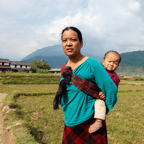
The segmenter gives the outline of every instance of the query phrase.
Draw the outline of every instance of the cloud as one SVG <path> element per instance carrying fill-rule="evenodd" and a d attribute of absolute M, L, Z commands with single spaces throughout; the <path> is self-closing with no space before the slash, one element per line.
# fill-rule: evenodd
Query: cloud
<path fill-rule="evenodd" d="M 61 29 L 62 26 L 67 25 L 73 25 L 79 27 L 82 31 L 85 37 L 86 43 L 87 46 L 91 46 L 92 51 L 94 51 L 100 47 L 97 48 L 97 42 L 99 47 L 100 45 L 102 49 L 106 51 L 106 50 L 113 49 L 117 50 L 121 52 L 136 50 L 143 49 L 142 40 L 142 35 L 143 23 L 140 17 L 137 16 L 137 12 L 140 7 L 140 3 L 135 1 L 127 1 L 127 4 L 124 0 L 123 3 L 117 3 L 113 0 L 107 1 L 102 0 L 104 1 L 98 2 L 96 1 L 96 4 L 94 4 L 95 1 L 91 1 L 90 5 L 89 5 L 88 9 L 80 11 L 73 16 L 68 16 L 60 19 L 54 20 L 52 24 L 48 27 L 54 31 L 54 30 L 59 23 L 59 26 L 57 29 Z M 98 54 L 103 52 L 101 52 L 99 50 Z M 130 13 L 127 16 L 126 13 Z"/>
<path fill-rule="evenodd" d="M 140 2 L 136 1 L 131 1 L 133 2 L 130 2 L 128 6 L 129 6 L 130 10 L 134 11 L 138 11 L 140 8 Z"/>
<path fill-rule="evenodd" d="M 53 1 L 41 0 L 42 1 L 34 0 L 12 0 L 14 1 L 7 0 L 4 1 L 0 1 L 0 50 L 1 56 L 11 57 L 19 59 L 42 47 L 53 45 L 61 43 L 60 39 L 61 35 L 61 32 L 64 27 L 73 25 L 79 28 L 82 32 L 84 39 L 85 43 L 84 48 L 86 52 L 90 51 L 97 55 L 101 54 L 110 49 L 114 49 L 123 52 L 137 50 L 144 50 L 144 36 L 143 38 L 144 30 L 144 22 L 143 20 L 144 16 L 143 12 L 144 6 L 144 2 L 141 0 L 123 0 L 119 1 L 111 0 L 100 0 L 78 0 L 80 1 L 75 0 L 71 1 L 72 0 L 57 0 Z"/>

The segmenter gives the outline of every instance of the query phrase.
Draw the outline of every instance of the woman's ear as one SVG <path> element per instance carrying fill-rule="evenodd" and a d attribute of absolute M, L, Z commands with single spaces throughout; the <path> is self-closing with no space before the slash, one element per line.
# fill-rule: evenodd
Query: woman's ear
<path fill-rule="evenodd" d="M 104 58 L 102 61 L 102 65 L 104 65 Z"/>
<path fill-rule="evenodd" d="M 83 46 L 83 41 L 81 41 L 81 49 Z"/>

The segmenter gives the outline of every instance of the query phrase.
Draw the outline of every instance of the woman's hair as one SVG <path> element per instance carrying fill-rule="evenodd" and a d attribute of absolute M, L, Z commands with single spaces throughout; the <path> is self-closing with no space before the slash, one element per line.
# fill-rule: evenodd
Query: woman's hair
<path fill-rule="evenodd" d="M 67 27 L 63 29 L 61 35 L 61 40 L 63 36 L 63 34 L 64 32 L 71 29 L 72 30 L 76 32 L 78 36 L 80 42 L 82 42 L 83 41 L 82 34 L 78 28 L 71 26 L 69 27 Z"/>
<path fill-rule="evenodd" d="M 113 50 L 107 51 L 104 56 L 104 60 L 108 54 L 112 52 L 113 53 L 117 54 L 119 57 L 119 64 L 121 62 L 121 58 L 120 54 L 116 51 Z"/>

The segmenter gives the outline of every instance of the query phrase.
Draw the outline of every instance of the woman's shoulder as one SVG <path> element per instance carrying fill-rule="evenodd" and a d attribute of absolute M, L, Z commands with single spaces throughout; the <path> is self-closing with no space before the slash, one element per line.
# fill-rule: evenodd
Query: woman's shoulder
<path fill-rule="evenodd" d="M 95 59 L 91 57 L 88 57 L 88 62 L 93 66 L 97 65 L 95 66 L 100 65 L 102 64 Z"/>
<path fill-rule="evenodd" d="M 87 63 L 88 61 L 88 64 L 94 72 L 100 72 L 101 70 L 101 72 L 105 71 L 104 67 L 103 67 L 102 63 L 99 62 L 95 59 L 91 57 L 89 57 Z"/>
<path fill-rule="evenodd" d="M 87 60 L 91 62 L 99 62 L 97 60 L 91 57 L 87 57 L 89 58 Z"/>

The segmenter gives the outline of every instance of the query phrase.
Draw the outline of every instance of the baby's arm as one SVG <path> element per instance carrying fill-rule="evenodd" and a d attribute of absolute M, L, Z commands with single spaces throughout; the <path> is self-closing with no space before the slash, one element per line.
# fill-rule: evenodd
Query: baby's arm
<path fill-rule="evenodd" d="M 101 90 L 99 93 L 100 100 L 101 99 L 105 100 L 105 97 L 103 93 L 102 92 Z M 106 106 L 106 115 L 109 111 L 107 107 Z"/>

